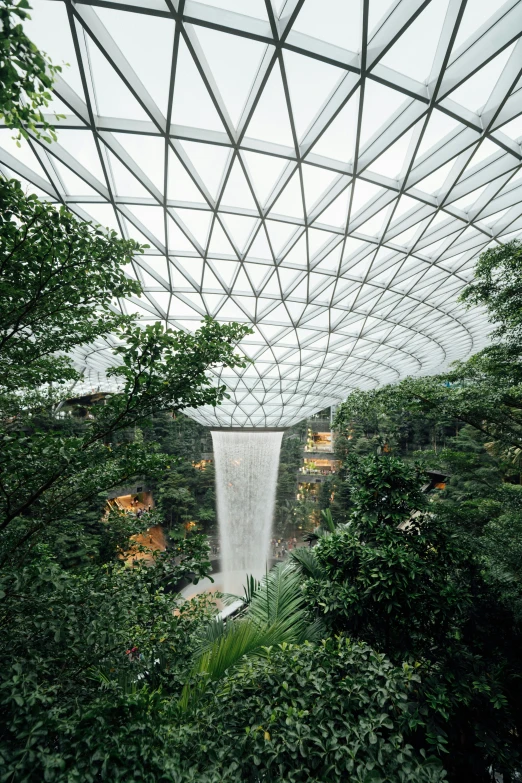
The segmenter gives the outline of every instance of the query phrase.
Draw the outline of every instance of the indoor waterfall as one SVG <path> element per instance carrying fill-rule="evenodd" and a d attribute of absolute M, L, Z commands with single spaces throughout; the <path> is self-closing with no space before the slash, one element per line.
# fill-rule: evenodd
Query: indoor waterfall
<path fill-rule="evenodd" d="M 216 473 L 217 505 L 222 567 L 225 591 L 238 593 L 245 582 L 245 575 L 250 574 L 259 579 L 265 572 L 268 563 L 281 442 L 283 430 L 238 430 L 212 430 Z"/>

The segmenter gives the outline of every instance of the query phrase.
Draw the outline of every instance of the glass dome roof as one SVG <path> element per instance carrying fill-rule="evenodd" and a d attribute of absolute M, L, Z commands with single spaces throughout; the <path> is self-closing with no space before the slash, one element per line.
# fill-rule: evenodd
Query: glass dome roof
<path fill-rule="evenodd" d="M 489 326 L 481 310 L 466 311 L 455 302 L 481 250 L 519 235 L 522 229 L 522 2 L 518 0 L 267 0 L 34 0 L 27 33 L 57 63 L 68 62 L 56 84 L 52 110 L 67 115 L 58 124 L 58 142 L 50 146 L 33 140 L 17 149 L 7 128 L 0 131 L 0 171 L 17 176 L 42 197 L 68 205 L 76 214 L 151 245 L 126 271 L 143 282 L 144 296 L 116 306 L 180 329 L 195 330 L 204 314 L 252 324 L 255 332 L 240 346 L 256 363 L 243 372 L 221 372 L 232 397 L 219 407 L 191 412 L 202 423 L 226 426 L 285 426 L 342 399 L 353 388 L 371 388 L 410 375 L 433 373 L 484 346 Z M 101 343 L 76 357 L 91 387 L 103 382 L 104 369 L 115 360 Z"/>

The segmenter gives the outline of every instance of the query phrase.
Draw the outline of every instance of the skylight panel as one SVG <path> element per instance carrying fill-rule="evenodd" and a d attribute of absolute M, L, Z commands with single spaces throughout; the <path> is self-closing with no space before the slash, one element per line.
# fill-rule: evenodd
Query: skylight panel
<path fill-rule="evenodd" d="M 331 400 L 342 400 L 351 388 L 371 388 L 409 373 L 433 372 L 487 343 L 488 324 L 481 313 L 466 313 L 455 302 L 483 248 L 522 234 L 519 182 L 522 169 L 517 151 L 522 129 L 511 69 L 514 31 L 492 37 L 489 23 L 500 7 L 485 0 L 468 0 L 458 30 L 450 31 L 449 0 L 431 0 L 409 23 L 395 0 L 368 0 L 368 30 L 363 32 L 360 0 L 306 0 L 298 5 L 271 0 L 279 32 L 276 40 L 265 0 L 209 0 L 185 5 L 186 19 L 167 4 L 120 1 L 117 8 L 85 0 L 73 12 L 79 47 L 74 46 L 65 2 L 40 0 L 27 30 L 56 63 L 67 61 L 50 108 L 66 113 L 54 149 L 34 140 L 17 148 L 8 129 L 0 135 L 0 168 L 6 176 L 18 176 L 24 187 L 55 203 L 63 198 L 74 213 L 150 245 L 128 265 L 127 273 L 142 280 L 146 293 L 139 301 L 114 303 L 124 311 L 139 313 L 147 323 L 165 319 L 174 328 L 195 331 L 204 312 L 224 321 L 260 322 L 243 342 L 258 363 L 243 370 L 214 372 L 213 383 L 227 383 L 231 399 L 221 406 L 191 412 L 205 424 L 240 426 L 288 425 Z M 98 344 L 78 358 L 98 383 L 114 359 Z M 458 34 L 439 97 L 434 66 L 448 65 L 441 56 L 452 32 Z M 466 50 L 466 44 L 482 25 L 491 46 Z M 503 124 L 492 131 L 488 125 L 498 107 Z M 458 48 L 467 61 L 462 73 L 454 55 Z M 350 56 L 361 48 L 366 31 L 369 51 Z M 382 47 L 388 51 L 373 64 Z"/>

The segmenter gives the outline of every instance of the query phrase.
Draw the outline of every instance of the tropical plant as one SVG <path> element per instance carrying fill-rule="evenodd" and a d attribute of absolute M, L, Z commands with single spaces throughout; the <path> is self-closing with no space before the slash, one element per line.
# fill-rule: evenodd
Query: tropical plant
<path fill-rule="evenodd" d="M 279 563 L 256 585 L 250 579 L 247 583 L 246 598 L 247 612 L 239 619 L 226 622 L 219 616 L 212 621 L 202 635 L 197 659 L 193 669 L 191 681 L 185 687 L 181 703 L 185 709 L 196 702 L 208 683 L 221 678 L 243 662 L 246 657 L 265 656 L 268 647 L 283 643 L 300 643 L 319 639 L 323 629 L 322 624 L 317 621 L 309 622 L 306 602 L 301 587 L 300 575 L 292 563 Z M 232 596 L 231 600 L 238 600 L 238 596 Z"/>
<path fill-rule="evenodd" d="M 240 668 L 228 669 L 226 676 L 208 684 L 195 709 L 178 718 L 173 740 L 181 771 L 178 780 L 211 783 L 249 781 L 255 783 L 330 783 L 346 780 L 368 783 L 399 781 L 403 783 L 435 783 L 446 779 L 440 760 L 422 747 L 426 742 L 426 718 L 416 697 L 420 681 L 417 666 L 393 666 L 387 658 L 365 645 L 343 638 L 312 644 L 274 644 L 259 655 L 246 658 Z"/>
<path fill-rule="evenodd" d="M 518 531 L 517 525 L 485 528 L 496 558 L 489 561 L 480 552 L 481 542 L 468 547 L 468 538 L 451 526 L 451 514 L 440 514 L 443 500 L 431 504 L 421 491 L 423 469 L 386 454 L 349 459 L 350 501 L 352 505 L 349 524 L 319 538 L 314 550 L 293 556 L 305 579 L 304 591 L 310 602 L 310 618 L 319 617 L 331 633 L 344 633 L 377 649 L 397 664 L 404 660 L 418 662 L 422 683 L 418 689 L 430 737 L 441 737 L 449 752 L 444 764 L 451 780 L 486 781 L 489 767 L 502 774 L 513 774 L 522 770 L 517 738 L 522 728 L 520 677 L 521 630 L 511 595 L 518 572 L 514 570 L 518 538 L 514 539 L 510 557 L 504 530 Z M 518 487 L 513 487 L 514 496 L 519 496 Z"/>
<path fill-rule="evenodd" d="M 168 553 L 147 567 L 126 568 L 118 563 L 72 570 L 60 567 L 49 546 L 40 544 L 32 548 L 22 568 L 0 571 L 0 651 L 3 663 L 0 676 L 0 781 L 22 783 L 107 780 L 114 781 L 134 779 L 154 783 L 161 779 L 164 761 L 159 750 L 165 726 L 160 707 L 160 693 L 178 700 L 186 673 L 186 661 L 195 649 L 195 630 L 215 611 L 205 597 L 183 604 L 175 593 L 164 588 L 195 574 L 203 576 L 209 573 L 208 546 L 199 538 L 181 543 L 176 553 Z"/>
<path fill-rule="evenodd" d="M 42 114 L 42 109 L 48 106 L 51 101 L 51 90 L 56 74 L 62 71 L 61 66 L 53 64 L 47 55 L 39 51 L 25 33 L 21 22 L 30 19 L 30 6 L 27 0 L 1 0 L 0 5 L 0 117 L 6 126 L 17 131 L 17 142 L 19 146 L 21 137 L 28 138 L 30 132 L 35 138 L 41 138 L 49 143 L 57 138 L 53 127 Z M 63 115 L 54 114 L 58 121 Z"/>

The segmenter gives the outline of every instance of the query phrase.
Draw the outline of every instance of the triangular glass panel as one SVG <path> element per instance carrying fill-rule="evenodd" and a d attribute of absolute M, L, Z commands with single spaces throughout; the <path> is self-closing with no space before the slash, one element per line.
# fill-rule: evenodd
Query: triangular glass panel
<path fill-rule="evenodd" d="M 346 224 L 351 190 L 351 186 L 348 186 L 334 200 L 327 208 L 326 210 L 319 215 L 316 222 L 335 226 L 340 228 L 344 228 Z"/>
<path fill-rule="evenodd" d="M 470 161 L 467 168 L 471 169 L 491 156 L 496 154 L 498 155 L 500 151 L 495 143 L 489 139 L 486 138 L 478 145 L 475 153 Z"/>
<path fill-rule="evenodd" d="M 133 205 L 128 207 L 130 212 L 132 212 L 145 227 L 164 245 L 165 243 L 165 233 L 164 212 L 161 207 Z"/>
<path fill-rule="evenodd" d="M 293 147 L 293 140 L 286 101 L 278 61 L 274 65 L 246 131 L 248 137 Z"/>
<path fill-rule="evenodd" d="M 126 218 L 122 218 L 122 222 L 123 222 L 127 230 L 128 236 L 133 239 L 141 245 L 151 247 L 151 240 L 147 237 L 132 223 L 130 219 Z"/>
<path fill-rule="evenodd" d="M 319 250 L 330 240 L 332 239 L 333 235 L 326 231 L 312 228 L 307 228 L 308 242 L 308 248 L 310 260 L 314 258 Z"/>
<path fill-rule="evenodd" d="M 280 215 L 304 219 L 303 208 L 303 201 L 301 189 L 301 182 L 298 169 L 296 170 L 274 204 L 270 212 L 271 215 Z"/>
<path fill-rule="evenodd" d="M 405 95 L 396 90 L 392 89 L 372 80 L 367 80 L 365 90 L 363 113 L 361 127 L 361 144 L 364 148 L 365 143 L 380 130 L 384 131 L 388 125 L 390 119 L 400 106 L 407 100 Z"/>
<path fill-rule="evenodd" d="M 227 298 L 219 310 L 219 317 L 224 318 L 228 320 L 232 319 L 233 320 L 239 319 L 245 321 L 245 314 L 233 299 Z"/>
<path fill-rule="evenodd" d="M 237 207 L 247 209 L 256 209 L 256 205 L 238 158 L 236 157 L 232 166 L 223 195 L 220 202 L 223 207 Z"/>
<path fill-rule="evenodd" d="M 208 264 L 205 264 L 203 278 L 203 291 L 213 291 L 224 292 L 221 284 Z"/>
<path fill-rule="evenodd" d="M 211 211 L 178 208 L 173 210 L 188 229 L 198 243 L 204 248 L 206 247 L 212 215 Z"/>
<path fill-rule="evenodd" d="M 108 228 L 116 231 L 120 235 L 120 230 L 113 207 L 109 204 L 86 204 L 85 208 L 88 214 L 92 216 L 93 220 L 104 228 Z"/>
<path fill-rule="evenodd" d="M 60 129 L 58 143 L 95 177 L 105 186 L 105 179 L 98 152 L 91 132 L 87 130 L 83 131 L 76 130 Z"/>
<path fill-rule="evenodd" d="M 244 268 L 254 291 L 258 291 L 270 268 L 262 264 L 245 263 Z"/>
<path fill-rule="evenodd" d="M 246 166 L 250 181 L 261 204 L 264 205 L 288 163 L 286 159 L 281 158 L 270 155 L 251 152 L 247 151 L 242 151 L 241 156 Z"/>
<path fill-rule="evenodd" d="M 205 0 L 205 4 L 222 10 L 231 11 L 239 15 L 245 15 L 247 22 L 248 16 L 268 21 L 266 7 L 263 0 L 248 0 L 246 3 L 245 0 Z"/>
<path fill-rule="evenodd" d="M 272 253 L 267 238 L 264 226 L 261 225 L 252 244 L 249 249 L 247 257 L 251 258 L 272 260 Z"/>
<path fill-rule="evenodd" d="M 295 53 L 284 49 L 284 61 L 286 74 L 288 82 L 294 122 L 298 139 L 302 137 L 330 95 L 335 86 L 344 75 L 345 71 L 316 59 Z"/>
<path fill-rule="evenodd" d="M 451 201 L 451 206 L 466 211 L 475 204 L 480 195 L 483 193 L 487 186 L 485 185 L 480 187 L 460 198 L 455 201 Z"/>
<path fill-rule="evenodd" d="M 186 274 L 200 286 L 202 282 L 202 278 L 204 262 L 199 258 L 177 258 L 176 262 Z"/>
<path fill-rule="evenodd" d="M 247 316 L 249 318 L 253 320 L 255 316 L 255 298 L 252 296 L 250 297 L 234 295 L 234 299 L 242 310 Z"/>
<path fill-rule="evenodd" d="M 408 157 L 408 152 L 410 160 L 413 150 L 410 149 L 410 145 L 413 135 L 416 131 L 417 126 L 414 126 L 404 134 L 376 159 L 369 165 L 369 170 L 376 173 L 390 178 L 396 180 L 409 162 Z"/>
<path fill-rule="evenodd" d="M 177 225 L 169 214 L 167 222 L 168 244 L 169 252 L 173 254 L 184 251 L 195 251 L 196 249 L 187 237 Z"/>
<path fill-rule="evenodd" d="M 455 132 L 459 127 L 461 130 L 465 127 L 452 117 L 434 108 L 431 114 L 423 134 L 416 156 L 416 163 L 420 160 L 428 150 L 437 145 L 448 135 Z"/>
<path fill-rule="evenodd" d="M 429 76 L 432 67 L 448 7 L 448 0 L 438 0 L 438 2 L 429 4 L 417 17 L 380 61 L 383 65 L 413 78 L 420 82 L 424 82 Z"/>
<path fill-rule="evenodd" d="M 304 163 L 301 168 L 304 188 L 307 213 L 310 214 L 311 209 L 316 202 L 325 194 L 332 184 L 339 176 L 334 172 Z"/>
<path fill-rule="evenodd" d="M 304 303 L 300 303 L 286 300 L 285 304 L 287 309 L 294 324 L 298 323 L 301 317 L 306 306 Z"/>
<path fill-rule="evenodd" d="M 283 261 L 283 265 L 298 265 L 306 269 L 308 262 L 308 254 L 306 238 L 306 232 L 303 232 L 301 236 L 284 257 Z"/>
<path fill-rule="evenodd" d="M 357 215 L 363 207 L 373 201 L 379 194 L 383 192 L 383 189 L 371 183 L 361 179 L 357 179 L 355 182 L 354 189 L 351 212 L 352 220 L 355 215 Z"/>
<path fill-rule="evenodd" d="M 291 291 L 293 286 L 299 277 L 301 273 L 295 270 L 291 269 L 287 269 L 282 267 L 278 267 L 278 275 L 280 283 L 281 289 L 285 295 L 290 291 Z"/>
<path fill-rule="evenodd" d="M 197 26 L 197 36 L 206 59 L 232 122 L 236 128 L 251 90 L 263 56 L 267 48 L 265 44 L 254 40 L 213 30 L 202 26 Z"/>
<path fill-rule="evenodd" d="M 291 318 L 287 310 L 283 304 L 279 304 L 270 314 L 270 318 L 277 323 L 286 326 L 291 326 L 292 324 Z M 284 354 L 288 353 L 288 349 L 283 347 L 281 352 Z"/>
<path fill-rule="evenodd" d="M 468 0 L 461 20 L 453 48 L 453 52 L 457 49 L 489 19 L 493 10 L 491 4 L 484 0 Z"/>
<path fill-rule="evenodd" d="M 167 109 L 175 24 L 173 20 L 146 14 L 128 13 L 116 10 L 97 7 L 96 12 L 142 83 L 163 115 L 167 116 Z"/>
<path fill-rule="evenodd" d="M 162 138 L 152 136 L 124 133 L 113 133 L 116 139 L 129 154 L 144 174 L 148 177 L 162 194 L 164 189 L 165 153 L 165 143 Z"/>
<path fill-rule="evenodd" d="M 180 37 L 176 69 L 176 75 L 172 114 L 172 123 L 180 125 L 219 131 L 224 131 L 224 127 L 204 82 L 182 37 Z"/>
<path fill-rule="evenodd" d="M 292 29 L 334 45 L 356 53 L 361 47 L 361 22 L 360 18 L 361 8 L 359 0 L 305 0 Z"/>
<path fill-rule="evenodd" d="M 388 207 L 382 209 L 361 225 L 358 226 L 357 231 L 364 234 L 377 237 L 382 230 L 386 221 L 388 211 Z"/>
<path fill-rule="evenodd" d="M 506 135 L 513 140 L 519 140 L 522 136 L 522 115 L 520 115 L 506 123 L 496 130 Z"/>
<path fill-rule="evenodd" d="M 337 115 L 312 148 L 311 152 L 346 163 L 353 161 L 355 154 L 356 137 L 359 105 L 359 91 L 358 89 Z"/>
<path fill-rule="evenodd" d="M 265 224 L 268 232 L 274 253 L 277 257 L 282 252 L 296 230 L 296 226 L 291 224 L 273 220 L 267 220 Z"/>
<path fill-rule="evenodd" d="M 61 76 L 74 90 L 78 96 L 84 100 L 84 95 L 80 71 L 78 67 L 75 48 L 69 25 L 67 10 L 63 3 L 37 3 L 31 9 L 30 16 L 24 20 L 24 31 L 40 50 L 52 54 L 53 64 L 62 66 Z"/>
<path fill-rule="evenodd" d="M 36 174 L 37 174 L 45 180 L 48 180 L 47 174 L 39 162 L 38 159 L 26 141 L 22 141 L 19 148 L 13 137 L 13 130 L 10 128 L 3 128 L 0 132 L 0 143 L 1 147 Z"/>
<path fill-rule="evenodd" d="M 168 266 L 166 259 L 164 257 L 152 256 L 148 256 L 144 257 L 140 257 L 140 266 L 146 265 L 154 274 L 153 279 L 157 281 L 158 277 L 168 284 L 169 279 Z M 149 273 L 149 278 L 153 275 Z"/>
<path fill-rule="evenodd" d="M 116 194 L 120 196 L 144 198 L 150 198 L 150 194 L 139 181 L 112 153 L 108 152 L 107 154 L 113 177 Z"/>
<path fill-rule="evenodd" d="M 201 294 L 197 293 L 183 293 L 184 297 L 193 303 L 194 308 L 199 312 L 200 311 L 205 312 L 205 305 Z"/>
<path fill-rule="evenodd" d="M 227 289 L 231 287 L 239 268 L 239 262 L 219 259 L 215 259 L 209 263 L 218 278 L 222 280 Z"/>
<path fill-rule="evenodd" d="M 221 303 L 223 299 L 224 293 L 220 295 L 218 294 L 212 294 L 204 293 L 202 298 L 203 298 L 206 307 L 209 314 L 213 315 Z"/>
<path fill-rule="evenodd" d="M 169 149 L 169 157 L 168 178 L 167 193 L 168 199 L 184 202 L 205 203 L 203 196 L 173 151 Z"/>
<path fill-rule="evenodd" d="M 236 278 L 234 285 L 234 295 L 237 295 L 238 292 L 244 294 L 251 294 L 253 293 L 251 285 L 249 280 L 246 274 L 244 267 L 242 266 Z"/>
<path fill-rule="evenodd" d="M 337 272 L 339 268 L 342 246 L 341 241 L 337 246 L 320 261 L 314 268 L 317 271 L 328 271 Z"/>
<path fill-rule="evenodd" d="M 217 254 L 222 256 L 222 254 L 235 256 L 235 252 L 218 220 L 215 219 L 212 231 L 208 252 L 209 255 Z"/>
<path fill-rule="evenodd" d="M 405 194 L 402 194 L 398 200 L 393 213 L 393 222 L 397 221 L 400 217 L 408 212 L 413 208 L 419 208 L 419 202 L 416 200 Z"/>
<path fill-rule="evenodd" d="M 167 316 L 169 312 L 169 308 L 171 300 L 171 294 L 166 292 L 155 292 L 150 295 L 150 301 L 152 305 L 157 307 L 162 316 Z M 179 300 L 176 300 L 173 304 L 173 311 L 177 311 L 181 315 L 193 315 L 194 311 L 187 305 Z"/>
<path fill-rule="evenodd" d="M 185 275 L 180 272 L 177 268 L 170 264 L 170 285 L 173 290 L 181 290 L 186 291 L 191 289 L 191 283 L 187 279 Z"/>
<path fill-rule="evenodd" d="M 184 141 L 180 143 L 193 164 L 203 183 L 208 190 L 212 198 L 216 198 L 218 194 L 218 190 L 222 182 L 225 167 L 229 158 L 229 148 L 217 145 Z"/>
<path fill-rule="evenodd" d="M 255 218 L 238 215 L 227 214 L 223 214 L 222 219 L 237 249 L 242 252 L 252 234 L 257 221 Z"/>
<path fill-rule="evenodd" d="M 94 82 L 97 110 L 100 116 L 134 120 L 149 120 L 149 117 L 129 89 L 92 39 L 86 35 L 88 44 L 90 67 Z"/>
<path fill-rule="evenodd" d="M 435 194 L 443 185 L 453 166 L 453 161 L 448 161 L 448 162 L 426 177 L 415 184 L 415 188 L 430 194 Z"/>
<path fill-rule="evenodd" d="M 279 282 L 278 275 L 274 272 L 264 285 L 262 290 L 263 296 L 271 295 L 280 296 L 281 292 Z"/>
<path fill-rule="evenodd" d="M 308 296 L 308 282 L 305 278 L 292 292 L 292 298 L 297 299 L 302 299 L 307 300 Z"/>
<path fill-rule="evenodd" d="M 448 96 L 452 100 L 473 111 L 477 111 L 483 107 L 487 101 L 499 78 L 513 50 L 515 43 L 505 49 L 492 60 L 475 73 Z"/>

